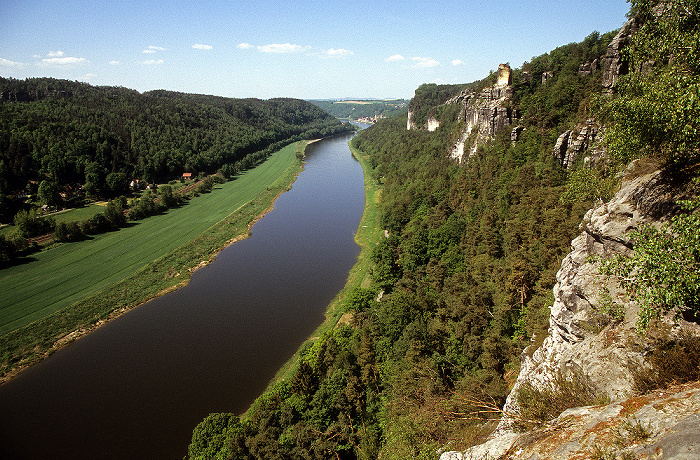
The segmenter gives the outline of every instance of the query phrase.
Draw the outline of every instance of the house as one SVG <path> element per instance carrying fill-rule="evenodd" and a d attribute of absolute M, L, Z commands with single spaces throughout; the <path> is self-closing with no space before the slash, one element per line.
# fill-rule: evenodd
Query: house
<path fill-rule="evenodd" d="M 192 180 L 192 173 L 188 172 L 186 172 L 182 174 L 182 179 L 185 180 Z"/>

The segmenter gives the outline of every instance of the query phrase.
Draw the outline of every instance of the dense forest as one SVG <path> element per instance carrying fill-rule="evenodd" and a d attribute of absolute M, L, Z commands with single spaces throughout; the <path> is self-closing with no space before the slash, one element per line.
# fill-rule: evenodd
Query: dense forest
<path fill-rule="evenodd" d="M 354 100 L 350 101 L 322 100 L 310 100 L 310 102 L 332 115 L 340 119 L 347 119 L 356 120 L 362 118 L 388 118 L 401 115 L 406 113 L 408 101 L 400 99 L 390 100 Z"/>
<path fill-rule="evenodd" d="M 696 170 L 700 149 L 700 133 L 698 2 L 671 1 L 664 15 L 652 14 L 655 1 L 633 0 L 631 13 L 645 21 L 623 57 L 632 70 L 652 61 L 653 67 L 621 77 L 617 95 L 601 95 L 601 69 L 580 73 L 581 66 L 601 58 L 615 33 L 593 33 L 582 42 L 563 46 L 527 62 L 513 72 L 514 104 L 524 131 L 515 143 L 508 127 L 460 165 L 448 157 L 460 125 L 456 110 L 439 106 L 468 85 L 422 85 L 410 105 L 416 113 L 437 113 L 441 123 L 437 131 L 406 130 L 406 115 L 382 121 L 356 135 L 351 145 L 369 158 L 369 175 L 382 186 L 381 219 L 387 235 L 373 250 L 373 286 L 354 290 L 344 305 L 354 318 L 351 326 L 339 326 L 300 351 L 300 362 L 294 376 L 260 397 L 242 418 L 232 414 L 212 414 L 195 429 L 187 458 L 278 459 L 308 458 L 371 459 L 436 458 L 440 448 L 460 449 L 479 442 L 490 432 L 518 372 L 522 349 L 531 350 L 545 337 L 555 275 L 584 214 L 596 198 L 608 198 L 617 173 L 628 161 L 646 154 L 675 171 Z M 608 159 L 594 171 L 580 158 L 567 170 L 551 154 L 558 135 L 593 116 L 606 124 Z M 494 75 L 471 85 L 476 89 L 493 83 Z"/>
<path fill-rule="evenodd" d="M 0 196 L 2 200 L 0 222 L 11 221 L 15 212 L 24 207 L 27 195 L 33 196 L 35 204 L 57 205 L 61 199 L 70 200 L 73 196 L 111 198 L 123 194 L 132 180 L 137 179 L 144 184 L 169 181 L 184 173 L 211 174 L 221 170 L 228 176 L 251 166 L 267 153 L 295 140 L 319 138 L 352 129 L 310 103 L 294 99 L 237 99 L 163 91 L 139 92 L 120 87 L 98 87 L 83 83 L 47 78 L 20 80 L 0 78 Z M 45 194 L 37 202 L 37 193 L 42 183 L 59 193 Z"/>

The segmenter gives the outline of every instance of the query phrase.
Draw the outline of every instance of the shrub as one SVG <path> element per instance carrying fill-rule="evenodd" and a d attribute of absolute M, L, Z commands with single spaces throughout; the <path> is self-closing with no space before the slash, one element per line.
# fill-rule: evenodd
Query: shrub
<path fill-rule="evenodd" d="M 645 360 L 648 366 L 639 368 L 633 373 L 634 383 L 634 388 L 637 393 L 644 394 L 659 388 L 663 388 L 676 383 L 683 383 L 700 379 L 700 338 L 683 331 L 677 339 L 666 337 L 658 338 L 653 341 L 653 349 L 646 355 Z"/>
<path fill-rule="evenodd" d="M 650 225 L 644 225 L 632 233 L 632 239 L 634 243 L 634 253 L 630 258 L 618 254 L 615 258 L 602 261 L 601 273 L 619 276 L 621 285 L 626 288 L 631 298 L 639 302 L 640 308 L 637 326 L 640 331 L 645 330 L 653 320 L 658 318 L 664 313 L 675 310 L 678 318 L 682 315 L 697 316 L 700 311 L 700 212 L 675 216 L 658 230 Z M 689 211 L 700 204 L 696 202 L 681 202 L 685 209 Z"/>
<path fill-rule="evenodd" d="M 604 398 L 597 394 L 595 389 L 589 380 L 580 370 L 565 377 L 560 371 L 551 386 L 540 389 L 527 382 L 519 387 L 517 391 L 517 399 L 520 410 L 520 420 L 516 421 L 516 427 L 523 429 L 528 429 L 546 422 L 555 418 L 567 409 L 577 407 L 605 403 Z"/>

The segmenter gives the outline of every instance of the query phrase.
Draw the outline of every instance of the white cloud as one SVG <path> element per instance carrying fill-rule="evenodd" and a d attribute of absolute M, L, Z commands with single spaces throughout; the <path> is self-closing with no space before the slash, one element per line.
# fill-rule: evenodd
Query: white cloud
<path fill-rule="evenodd" d="M 209 50 L 213 49 L 213 46 L 209 45 L 203 44 L 198 43 L 198 44 L 191 45 L 193 49 L 204 50 Z"/>
<path fill-rule="evenodd" d="M 53 65 L 57 65 L 61 66 L 70 65 L 85 64 L 90 62 L 84 58 L 70 57 L 54 57 L 42 59 L 40 64 L 52 66 Z"/>
<path fill-rule="evenodd" d="M 282 44 L 270 44 L 261 46 L 257 46 L 257 49 L 262 52 L 269 53 L 299 53 L 304 51 L 308 49 L 308 47 L 304 47 L 300 45 L 293 44 L 287 43 Z"/>
<path fill-rule="evenodd" d="M 354 52 L 350 51 L 351 50 L 344 49 L 340 48 L 342 49 L 329 49 L 324 52 L 324 55 L 328 57 L 338 57 L 349 56 L 354 55 Z"/>
<path fill-rule="evenodd" d="M 417 69 L 430 68 L 440 66 L 439 62 L 433 59 L 424 57 L 412 57 L 411 60 L 417 63 L 413 66 Z"/>
<path fill-rule="evenodd" d="M 113 60 L 108 63 L 111 65 L 120 65 L 120 62 L 116 60 Z"/>
<path fill-rule="evenodd" d="M 64 52 L 60 51 L 50 51 L 47 55 L 48 58 L 59 57 L 60 57 L 64 56 Z"/>
<path fill-rule="evenodd" d="M 142 51 L 142 53 L 147 54 L 152 54 L 156 53 L 156 50 L 150 49 L 146 49 Z"/>
<path fill-rule="evenodd" d="M 92 73 L 88 73 L 84 75 L 84 78 L 89 79 L 97 77 L 97 74 Z"/>
<path fill-rule="evenodd" d="M 10 68 L 11 67 L 18 68 L 23 67 L 26 65 L 23 63 L 17 62 L 9 60 L 2 58 L 0 58 L 0 67 L 6 67 Z"/>
<path fill-rule="evenodd" d="M 159 65 L 164 63 L 163 59 L 160 59 L 156 60 L 146 60 L 141 62 L 142 64 L 147 65 Z"/>
<path fill-rule="evenodd" d="M 150 49 L 156 51 L 163 51 L 167 50 L 166 48 L 158 46 L 149 45 L 148 49 Z"/>
<path fill-rule="evenodd" d="M 237 48 L 242 49 L 249 49 L 254 48 L 254 46 L 248 43 L 241 43 L 237 45 Z"/>
<path fill-rule="evenodd" d="M 385 59 L 386 62 L 401 61 L 405 60 L 405 59 L 402 55 L 398 54 L 395 54 Z"/>
<path fill-rule="evenodd" d="M 464 65 L 465 63 L 462 61 L 458 59 L 456 59 L 451 61 L 451 64 L 454 66 Z"/>

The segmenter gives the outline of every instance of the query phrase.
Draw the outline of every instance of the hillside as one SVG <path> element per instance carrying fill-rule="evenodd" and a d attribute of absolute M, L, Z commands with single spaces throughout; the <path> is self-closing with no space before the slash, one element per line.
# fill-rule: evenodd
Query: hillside
<path fill-rule="evenodd" d="M 195 429 L 188 458 L 439 458 L 545 458 L 562 445 L 555 458 L 630 458 L 668 452 L 698 453 L 690 430 L 698 413 L 696 382 L 660 393 L 655 389 L 700 379 L 700 343 L 693 319 L 700 303 L 697 202 L 682 206 L 676 202 L 698 196 L 700 138 L 698 3 L 632 1 L 631 21 L 619 31 L 591 34 L 582 42 L 562 46 L 514 69 L 505 64 L 482 81 L 461 85 L 421 85 L 403 116 L 381 121 L 358 134 L 351 143 L 366 158 L 366 172 L 382 187 L 379 219 L 386 236 L 373 248 L 372 286 L 355 290 L 343 303 L 352 320 L 303 347 L 295 375 L 261 397 L 242 419 L 232 414 L 212 414 Z M 641 248 L 670 246 L 685 248 L 643 253 Z M 655 258 L 647 265 L 637 261 L 641 253 Z M 648 269 L 649 276 L 637 278 L 630 275 Z M 615 445 L 615 434 L 629 439 Z M 599 403 L 599 408 L 573 409 Z"/>
<path fill-rule="evenodd" d="M 45 78 L 19 80 L 0 78 L 0 196 L 2 200 L 0 222 L 11 222 L 14 213 L 30 204 L 61 205 L 85 198 L 111 198 L 127 192 L 128 184 L 137 179 L 146 185 L 178 178 L 184 173 L 212 174 L 222 169 L 227 177 L 254 164 L 261 158 L 249 156 L 259 152 L 272 151 L 297 140 L 318 138 L 350 129 L 309 102 L 292 99 L 237 99 L 162 91 L 139 92 L 120 87 L 98 87 L 83 83 Z M 42 182 L 61 193 L 37 195 Z M 28 194 L 34 203 L 24 203 Z"/>
<path fill-rule="evenodd" d="M 382 118 L 389 118 L 400 115 L 406 112 L 408 101 L 401 99 L 393 99 L 391 100 L 310 100 L 309 102 L 317 106 L 335 117 L 340 119 L 359 120 L 370 120 L 375 121 Z"/>

